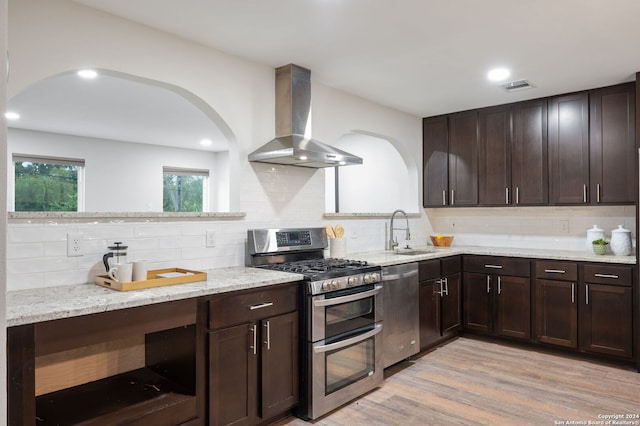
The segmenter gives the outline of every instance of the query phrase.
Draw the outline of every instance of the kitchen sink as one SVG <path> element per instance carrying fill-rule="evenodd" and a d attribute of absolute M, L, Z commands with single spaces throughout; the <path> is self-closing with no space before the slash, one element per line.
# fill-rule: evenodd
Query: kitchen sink
<path fill-rule="evenodd" d="M 406 249 L 407 248 L 404 249 L 396 250 L 395 249 L 394 254 L 401 255 L 413 255 L 411 256 L 426 254 L 432 253 L 434 252 L 434 248 L 414 249 L 410 249 L 412 248 Z"/>

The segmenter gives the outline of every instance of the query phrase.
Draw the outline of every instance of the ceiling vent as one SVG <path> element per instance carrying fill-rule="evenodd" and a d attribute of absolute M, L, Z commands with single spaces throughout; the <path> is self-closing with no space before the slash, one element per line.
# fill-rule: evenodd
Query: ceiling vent
<path fill-rule="evenodd" d="M 534 86 L 528 81 L 524 79 L 521 80 L 513 81 L 502 85 L 503 88 L 510 92 L 516 91 L 533 88 Z"/>

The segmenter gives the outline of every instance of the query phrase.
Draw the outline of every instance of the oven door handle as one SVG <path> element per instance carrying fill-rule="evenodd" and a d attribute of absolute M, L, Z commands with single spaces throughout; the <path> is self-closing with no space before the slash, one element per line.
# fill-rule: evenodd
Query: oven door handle
<path fill-rule="evenodd" d="M 333 343 L 325 345 L 316 346 L 314 345 L 313 349 L 314 353 L 321 353 L 335 350 L 343 348 L 367 339 L 378 334 L 382 329 L 383 324 L 375 324 L 373 329 L 362 334 L 343 340 Z"/>
<path fill-rule="evenodd" d="M 313 305 L 316 307 L 328 306 L 345 303 L 367 298 L 373 296 L 378 295 L 382 290 L 382 286 L 377 286 L 372 290 L 370 290 L 349 295 L 326 299 L 316 300 L 313 301 Z"/>

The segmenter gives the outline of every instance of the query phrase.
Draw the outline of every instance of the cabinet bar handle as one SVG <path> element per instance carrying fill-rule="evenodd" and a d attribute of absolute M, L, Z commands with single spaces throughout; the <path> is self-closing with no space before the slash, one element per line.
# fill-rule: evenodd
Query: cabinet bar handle
<path fill-rule="evenodd" d="M 598 182 L 597 186 L 597 190 L 596 193 L 597 203 L 600 203 L 600 185 Z"/>
<path fill-rule="evenodd" d="M 250 306 L 250 310 L 254 310 L 268 307 L 273 306 L 274 303 L 272 302 L 267 302 L 262 304 L 252 305 Z"/>
<path fill-rule="evenodd" d="M 585 285 L 586 292 L 585 295 L 585 302 L 587 306 L 589 303 L 589 284 Z"/>
<path fill-rule="evenodd" d="M 544 272 L 547 273 L 552 273 L 565 274 L 566 272 L 565 270 L 549 269 L 545 269 Z"/>
<path fill-rule="evenodd" d="M 491 289 L 491 285 L 490 287 L 491 281 L 491 276 L 489 275 L 487 275 L 487 293 L 490 293 Z"/>
<path fill-rule="evenodd" d="M 501 293 L 501 278 L 499 275 L 497 279 L 498 285 L 498 295 L 502 294 Z"/>
<path fill-rule="evenodd" d="M 518 205 L 519 203 L 519 187 L 516 187 L 515 196 L 515 204 Z"/>
<path fill-rule="evenodd" d="M 585 184 L 583 184 L 583 202 L 586 203 L 587 203 L 587 185 Z"/>
<path fill-rule="evenodd" d="M 267 348 L 267 350 L 270 350 L 270 321 L 268 320 L 267 319 L 264 325 L 264 326 L 266 330 L 266 339 L 264 343 L 266 344 Z"/>
<path fill-rule="evenodd" d="M 448 295 L 448 278 L 444 278 L 442 281 L 444 282 L 444 287 L 445 285 L 444 292 L 444 293 L 447 297 Z"/>
<path fill-rule="evenodd" d="M 509 203 L 509 189 L 507 186 L 505 189 L 505 204 L 508 205 Z"/>
<path fill-rule="evenodd" d="M 440 280 L 436 280 L 435 283 L 439 285 L 439 290 L 436 289 L 436 286 L 434 286 L 434 294 L 438 294 L 438 295 L 442 296 L 442 290 L 443 292 L 442 283 L 442 279 L 438 279 Z"/>
<path fill-rule="evenodd" d="M 502 269 L 503 267 L 502 265 L 498 265 L 486 264 L 484 266 L 485 268 L 496 269 Z"/>
<path fill-rule="evenodd" d="M 446 206 L 446 190 L 443 190 L 442 193 L 442 205 L 445 206 Z"/>
<path fill-rule="evenodd" d="M 572 293 L 571 298 L 572 303 L 575 303 L 575 283 L 572 283 L 571 285 L 571 289 Z"/>
<path fill-rule="evenodd" d="M 619 277 L 618 275 L 610 274 L 601 274 L 597 273 L 593 275 L 596 277 L 603 278 L 607 278 L 618 279 Z"/>
<path fill-rule="evenodd" d="M 451 191 L 451 195 L 450 204 L 453 205 L 455 204 L 455 191 L 453 188 Z"/>
<path fill-rule="evenodd" d="M 252 351 L 253 349 L 253 354 L 256 355 L 257 353 L 257 326 L 255 323 L 251 328 L 251 329 L 253 336 L 253 343 L 251 347 Z"/>

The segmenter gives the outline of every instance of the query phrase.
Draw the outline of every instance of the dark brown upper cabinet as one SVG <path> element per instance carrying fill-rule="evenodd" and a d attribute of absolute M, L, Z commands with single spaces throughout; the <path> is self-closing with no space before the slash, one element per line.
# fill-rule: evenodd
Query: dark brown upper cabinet
<path fill-rule="evenodd" d="M 478 111 L 469 111 L 450 115 L 425 118 L 423 122 L 423 207 L 462 206 L 478 205 Z"/>
<path fill-rule="evenodd" d="M 479 114 L 480 142 L 479 157 L 479 205 L 509 205 L 511 201 L 511 147 L 512 143 L 511 108 L 508 104 L 503 106 L 480 109 Z"/>
<path fill-rule="evenodd" d="M 449 151 L 448 155 L 449 189 L 449 205 L 456 206 L 473 206 L 478 204 L 478 112 L 474 110 L 449 115 Z"/>
<path fill-rule="evenodd" d="M 439 116 L 423 119 L 423 203 L 424 207 L 438 207 L 448 205 L 448 120 L 446 116 Z"/>
<path fill-rule="evenodd" d="M 550 195 L 550 204 L 585 204 L 589 202 L 588 196 L 589 174 L 589 101 L 587 91 L 574 94 L 556 97 L 549 100 L 548 123 Z"/>
<path fill-rule="evenodd" d="M 548 178 L 547 99 L 515 103 L 512 108 L 512 138 L 511 161 L 511 205 L 547 205 L 549 200 Z"/>
<path fill-rule="evenodd" d="M 590 91 L 590 180 L 589 197 L 591 204 L 612 203 L 634 203 L 636 195 L 636 179 L 631 179 L 635 174 L 635 83 L 630 83 Z"/>

